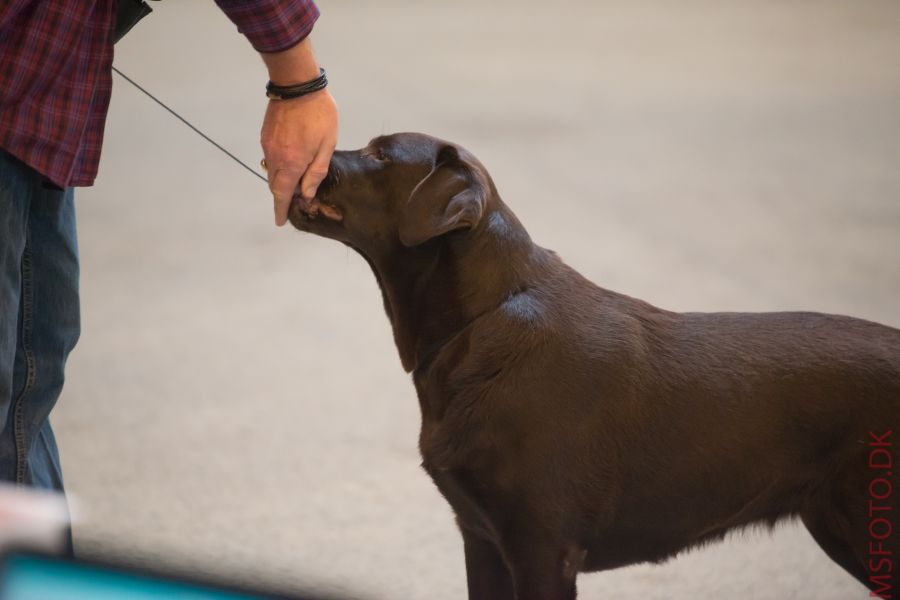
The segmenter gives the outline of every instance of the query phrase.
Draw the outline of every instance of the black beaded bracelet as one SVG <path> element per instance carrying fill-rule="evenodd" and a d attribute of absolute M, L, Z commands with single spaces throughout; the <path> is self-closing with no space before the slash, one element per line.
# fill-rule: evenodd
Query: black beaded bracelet
<path fill-rule="evenodd" d="M 269 81 L 266 86 L 266 95 L 269 99 L 278 100 L 286 100 L 301 97 L 315 92 L 325 88 L 328 84 L 325 69 L 320 67 L 320 75 L 315 79 L 299 84 L 288 86 L 280 86 Z"/>

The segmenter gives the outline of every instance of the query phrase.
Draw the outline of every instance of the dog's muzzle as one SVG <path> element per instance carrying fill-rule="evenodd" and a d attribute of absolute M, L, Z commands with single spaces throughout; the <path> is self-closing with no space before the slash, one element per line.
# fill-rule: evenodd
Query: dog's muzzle
<path fill-rule="evenodd" d="M 332 166 L 325 178 L 320 184 L 314 198 L 308 199 L 301 196 L 298 191 L 292 201 L 291 212 L 296 212 L 301 219 L 314 220 L 320 215 L 328 220 L 339 222 L 343 220 L 343 212 L 333 204 L 327 201 L 327 197 L 337 184 L 339 176 L 337 170 Z"/>

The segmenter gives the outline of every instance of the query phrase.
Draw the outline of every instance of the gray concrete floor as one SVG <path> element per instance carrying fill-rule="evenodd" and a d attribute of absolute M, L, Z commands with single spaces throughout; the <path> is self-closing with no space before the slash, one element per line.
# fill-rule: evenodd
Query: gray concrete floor
<path fill-rule="evenodd" d="M 490 169 L 503 196 L 538 240 L 599 284 L 677 310 L 805 309 L 852 314 L 900 327 L 900 5 L 890 0 L 756 0 L 496 2 L 324 1 L 314 38 L 342 111 L 341 148 L 356 148 L 383 131 L 419 130 L 451 139 L 471 148 Z M 375 283 L 362 260 L 338 244 L 273 226 L 267 189 L 123 82 L 117 79 L 98 185 L 79 194 L 84 334 L 69 366 L 67 387 L 55 416 L 69 488 L 82 508 L 76 534 L 79 551 L 272 583 L 284 589 L 313 584 L 370 598 L 438 600 L 464 597 L 463 561 L 450 510 L 417 463 L 418 408 L 411 383 L 399 365 Z M 210 0 L 165 2 L 118 47 L 116 64 L 256 166 L 265 75 L 259 59 Z M 750 531 L 658 566 L 641 566 L 580 577 L 581 598 L 863 599 L 867 593 L 826 558 L 801 528 L 787 524 L 773 533 Z"/>

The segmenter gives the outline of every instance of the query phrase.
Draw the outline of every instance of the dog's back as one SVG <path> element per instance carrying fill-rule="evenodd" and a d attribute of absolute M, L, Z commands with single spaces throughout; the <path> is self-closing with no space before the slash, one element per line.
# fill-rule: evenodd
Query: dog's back
<path fill-rule="evenodd" d="M 330 173 L 313 203 L 295 201 L 290 214 L 295 227 L 344 242 L 361 253 L 375 272 L 403 367 L 413 375 L 423 415 L 420 445 L 426 468 L 455 511 L 464 542 L 470 599 L 571 600 L 577 572 L 665 558 L 686 547 L 719 537 L 732 528 L 797 514 L 828 555 L 876 593 L 882 593 L 900 552 L 891 498 L 895 450 L 893 432 L 900 429 L 900 331 L 852 318 L 808 313 L 673 313 L 595 286 L 548 251 L 535 246 L 516 217 L 501 200 L 487 171 L 470 153 L 453 144 L 416 133 L 377 137 L 361 151 L 334 152 Z"/>
<path fill-rule="evenodd" d="M 483 490 L 505 484 L 509 493 L 526 490 L 546 526 L 578 531 L 587 553 L 583 569 L 592 570 L 667 558 L 683 548 L 722 536 L 728 529 L 758 522 L 771 524 L 784 516 L 801 516 L 820 544 L 844 548 L 843 566 L 862 579 L 861 556 L 867 546 L 867 460 L 871 436 L 900 429 L 900 330 L 859 319 L 815 313 L 673 313 L 595 286 L 549 252 L 537 250 L 532 256 L 540 263 L 526 285 L 478 323 L 436 360 L 441 378 L 421 377 L 420 395 L 442 398 L 441 427 L 423 426 L 423 453 L 427 461 L 466 464 L 471 485 Z M 834 523 L 843 523 L 846 532 L 833 533 Z"/>

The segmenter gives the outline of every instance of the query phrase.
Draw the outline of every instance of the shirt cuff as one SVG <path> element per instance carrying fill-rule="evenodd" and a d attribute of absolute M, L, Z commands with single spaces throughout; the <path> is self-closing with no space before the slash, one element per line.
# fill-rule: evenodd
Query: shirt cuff
<path fill-rule="evenodd" d="M 309 35 L 319 15 L 319 11 L 313 0 L 214 0 L 258 52 L 269 53 L 284 51 L 294 46 Z"/>

